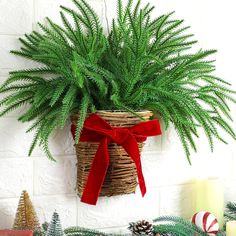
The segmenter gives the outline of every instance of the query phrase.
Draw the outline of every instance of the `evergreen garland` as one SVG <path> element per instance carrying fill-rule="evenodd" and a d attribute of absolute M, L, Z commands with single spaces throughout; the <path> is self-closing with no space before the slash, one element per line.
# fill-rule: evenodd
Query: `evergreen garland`
<path fill-rule="evenodd" d="M 172 216 L 164 216 L 156 218 L 153 222 L 153 235 L 158 236 L 207 236 L 207 233 L 204 232 L 197 226 L 190 221 L 187 220 L 180 217 Z M 129 234 L 111 234 L 102 232 L 92 229 L 85 228 L 77 226 L 78 227 L 69 227 L 63 231 L 61 225 L 58 214 L 55 212 L 53 215 L 52 220 L 50 224 L 46 223 L 42 224 L 42 230 L 37 230 L 34 232 L 34 236 L 58 236 L 56 235 L 67 236 L 120 236 L 131 235 Z M 133 235 L 140 235 L 135 232 L 133 231 L 135 223 L 130 223 L 129 229 Z M 216 236 L 225 236 L 225 232 L 220 230 Z M 235 214 L 235 207 L 233 205 L 232 214 Z M 142 228 L 140 236 L 141 235 L 146 235 Z M 149 236 L 151 231 L 147 231 Z M 140 224 L 141 220 L 136 224 Z"/>
<path fill-rule="evenodd" d="M 84 228 L 78 227 L 72 227 L 65 229 L 65 231 L 64 231 L 66 235 L 67 236 L 108 236 L 108 234 L 105 234 L 98 231 Z"/>
<path fill-rule="evenodd" d="M 160 233 L 170 233 L 175 235 L 186 236 L 206 236 L 208 235 L 204 232 L 197 226 L 191 222 L 182 218 L 174 216 L 162 216 L 164 217 L 160 217 L 154 220 L 155 223 L 159 223 L 156 225 L 154 225 L 154 228 L 155 232 Z"/>
<path fill-rule="evenodd" d="M 50 223 L 46 222 L 44 224 L 43 222 L 41 229 L 39 230 L 35 230 L 33 234 L 35 236 L 45 236 L 48 228 L 49 224 Z"/>
<path fill-rule="evenodd" d="M 197 226 L 190 221 L 187 220 L 180 217 L 174 216 L 161 216 L 163 217 L 159 217 L 153 221 L 157 224 L 153 226 L 156 233 L 165 234 L 166 234 L 170 233 L 171 235 L 178 236 L 207 236 L 208 234 L 202 231 L 202 229 Z M 217 235 L 218 236 L 224 236 L 225 234 L 225 232 L 223 231 L 219 231 Z"/>
<path fill-rule="evenodd" d="M 213 50 L 200 50 L 194 54 L 189 51 L 196 42 L 192 39 L 193 35 L 187 32 L 189 27 L 183 26 L 183 20 L 177 20 L 172 18 L 173 13 L 162 15 L 155 19 L 151 19 L 151 14 L 154 8 L 149 3 L 141 9 L 139 0 L 135 3 L 131 0 L 124 7 L 122 0 L 118 0 L 117 17 L 113 22 L 109 35 L 105 35 L 97 14 L 85 0 L 72 0 L 77 8 L 73 9 L 62 6 L 60 14 L 64 26 L 59 25 L 47 18 L 48 26 L 40 24 L 41 32 L 34 31 L 20 39 L 22 46 L 18 51 L 12 51 L 13 54 L 38 62 L 43 65 L 35 68 L 15 71 L 10 72 L 10 76 L 0 88 L 0 93 L 8 94 L 0 102 L 0 106 L 3 106 L 0 117 L 26 104 L 30 105 L 25 113 L 18 118 L 20 122 L 33 122 L 27 132 L 35 131 L 34 138 L 28 154 L 31 155 L 36 145 L 40 145 L 50 159 L 55 160 L 49 151 L 48 140 L 51 134 L 58 128 L 63 128 L 68 118 L 74 112 L 80 112 L 76 134 L 76 143 L 78 143 L 82 127 L 88 113 L 101 109 L 116 110 L 120 109 L 134 113 L 138 110 L 147 109 L 151 110 L 164 120 L 166 129 L 173 122 L 190 163 L 190 149 L 197 150 L 194 139 L 198 137 L 198 126 L 204 130 L 212 150 L 214 137 L 225 143 L 227 142 L 219 135 L 218 128 L 222 128 L 225 132 L 235 139 L 235 134 L 229 123 L 232 119 L 228 102 L 235 103 L 234 92 L 230 88 L 230 84 L 214 75 L 215 67 L 211 56 L 217 51 Z M 69 17 L 73 19 L 74 25 L 70 23 Z"/>
<path fill-rule="evenodd" d="M 226 206 L 226 210 L 224 216 L 225 214 L 225 217 L 226 221 L 231 220 L 236 220 L 236 203 L 232 202 L 228 202 Z"/>

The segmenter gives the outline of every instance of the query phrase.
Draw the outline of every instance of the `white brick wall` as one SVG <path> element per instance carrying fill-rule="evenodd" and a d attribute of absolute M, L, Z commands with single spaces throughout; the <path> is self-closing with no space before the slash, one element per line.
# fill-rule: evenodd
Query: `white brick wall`
<path fill-rule="evenodd" d="M 138 189 L 136 194 L 107 198 L 100 198 L 97 206 L 90 206 L 81 203 L 75 193 L 76 169 L 75 165 L 76 161 L 73 146 L 73 142 L 70 136 L 68 127 L 56 134 L 51 141 L 51 148 L 58 161 L 54 163 L 47 160 L 41 150 L 37 149 L 31 159 L 26 156 L 32 136 L 24 133 L 26 125 L 20 124 L 16 121 L 17 111 L 5 117 L 0 119 L 0 228 L 11 227 L 16 209 L 19 196 L 23 189 L 27 189 L 33 200 L 41 222 L 49 220 L 55 208 L 60 213 L 64 227 L 75 225 L 96 228 L 110 232 L 115 231 L 119 232 L 126 228 L 128 222 L 144 218 L 151 219 L 160 215 L 169 214 L 190 217 L 192 204 L 191 197 L 193 193 L 192 178 L 203 171 L 207 172 L 211 175 L 221 176 L 225 184 L 225 200 L 236 200 L 236 154 L 233 143 L 227 146 L 217 144 L 215 153 L 211 154 L 206 147 L 206 141 L 203 137 L 199 142 L 200 153 L 193 155 L 193 166 L 189 166 L 186 161 L 180 143 L 172 127 L 160 137 L 150 139 L 144 149 L 143 156 L 143 169 L 147 184 L 148 193 L 143 199 Z M 202 47 L 219 49 L 217 65 L 219 75 L 235 84 L 233 76 L 235 64 L 234 55 L 236 51 L 236 36 L 233 32 L 235 27 L 234 1 L 194 0 L 150 0 L 153 4 L 157 5 L 156 14 L 176 10 L 176 16 L 186 19 L 186 23 L 192 25 L 192 30 L 196 35 Z M 18 36 L 37 28 L 36 21 L 43 21 L 46 15 L 59 22 L 59 4 L 71 5 L 70 0 L 0 0 L 0 82 L 4 81 L 9 70 L 32 66 L 33 64 L 9 54 L 9 50 L 19 48 Z M 89 2 L 95 7 L 104 25 L 106 24 L 105 13 L 105 0 L 90 0 Z M 116 0 L 106 0 L 109 21 L 115 14 Z M 231 110 L 235 114 L 235 107 Z"/>

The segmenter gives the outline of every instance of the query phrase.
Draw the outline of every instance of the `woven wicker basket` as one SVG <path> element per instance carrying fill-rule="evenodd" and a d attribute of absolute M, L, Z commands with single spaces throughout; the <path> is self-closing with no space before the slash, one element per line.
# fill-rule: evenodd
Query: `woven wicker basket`
<path fill-rule="evenodd" d="M 114 143 L 110 143 L 108 148 L 109 152 L 110 162 L 106 177 L 101 190 L 100 196 L 105 196 L 120 195 L 125 194 L 134 193 L 137 185 L 137 177 L 135 164 L 122 147 Z M 77 187 L 78 195 L 81 196 L 85 187 L 92 162 L 98 147 L 99 143 L 85 142 L 80 142 L 79 144 L 75 145 L 77 157 Z M 142 120 L 138 117 L 128 112 L 116 111 L 97 111 L 97 114 L 107 122 L 113 127 L 131 127 L 136 124 L 141 122 Z M 147 121 L 152 116 L 152 112 L 148 111 L 136 112 Z M 76 125 L 80 114 L 76 114 L 71 117 L 72 124 Z M 139 142 L 139 151 L 141 152 L 144 144 Z"/>

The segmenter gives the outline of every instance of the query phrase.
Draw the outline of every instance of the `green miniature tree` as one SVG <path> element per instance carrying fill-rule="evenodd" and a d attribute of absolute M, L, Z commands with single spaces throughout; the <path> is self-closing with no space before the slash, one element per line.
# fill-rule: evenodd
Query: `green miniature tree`
<path fill-rule="evenodd" d="M 64 232 L 63 232 L 61 224 L 58 213 L 56 212 L 54 212 L 52 218 L 52 219 L 47 229 L 46 236 L 65 236 Z"/>

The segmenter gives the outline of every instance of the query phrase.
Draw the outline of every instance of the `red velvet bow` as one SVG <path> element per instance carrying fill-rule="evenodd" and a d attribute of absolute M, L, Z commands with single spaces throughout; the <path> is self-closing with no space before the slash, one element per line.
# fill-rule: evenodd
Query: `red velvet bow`
<path fill-rule="evenodd" d="M 86 119 L 80 139 L 80 142 L 98 142 L 100 143 L 94 158 L 88 178 L 81 200 L 82 202 L 87 203 L 92 205 L 96 205 L 97 200 L 101 190 L 101 188 L 105 178 L 109 164 L 108 144 L 112 142 L 116 143 L 124 148 L 134 162 L 136 166 L 140 189 L 143 197 L 146 192 L 146 187 L 142 171 L 139 149 L 138 148 L 138 142 L 144 142 L 148 136 L 153 136 L 161 134 L 160 124 L 158 120 L 153 120 L 139 123 L 130 128 L 111 127 L 107 122 L 97 115 L 93 113 Z M 76 125 L 71 125 L 71 131 L 74 139 L 75 137 Z"/>

